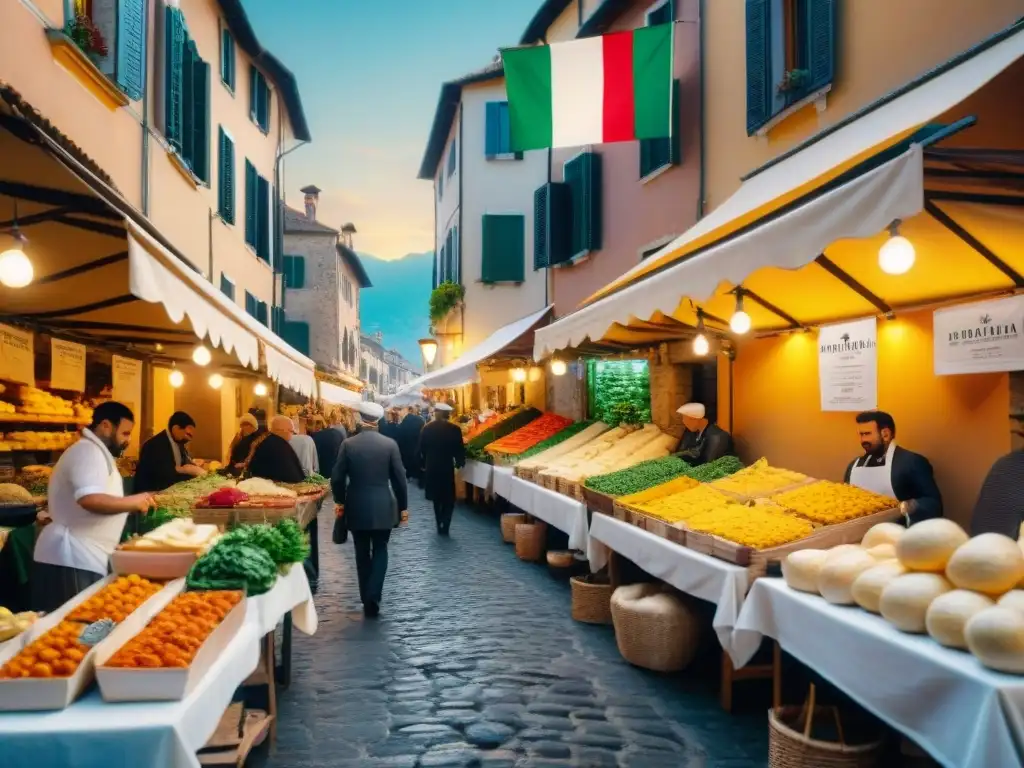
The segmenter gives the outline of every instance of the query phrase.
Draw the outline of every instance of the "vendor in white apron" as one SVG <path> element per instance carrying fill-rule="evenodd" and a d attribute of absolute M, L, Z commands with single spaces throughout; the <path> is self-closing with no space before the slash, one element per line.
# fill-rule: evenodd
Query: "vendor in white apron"
<path fill-rule="evenodd" d="M 925 519 L 942 516 L 942 501 L 930 462 L 923 456 L 898 446 L 895 441 L 896 427 L 893 416 L 881 411 L 870 411 L 859 414 L 856 419 L 860 441 L 865 454 L 851 462 L 846 471 L 844 481 L 850 484 L 898 500 L 907 526 Z"/>
<path fill-rule="evenodd" d="M 44 528 L 36 541 L 32 577 L 33 610 L 52 611 L 89 586 L 107 575 L 109 557 L 120 541 L 128 512 L 149 510 L 154 504 L 149 493 L 125 497 L 116 459 L 128 445 L 135 419 L 131 410 L 120 402 L 106 402 L 95 408 L 92 424 L 81 431 L 81 438 L 61 455 L 51 476 L 48 492 L 48 509 L 52 522 Z"/>

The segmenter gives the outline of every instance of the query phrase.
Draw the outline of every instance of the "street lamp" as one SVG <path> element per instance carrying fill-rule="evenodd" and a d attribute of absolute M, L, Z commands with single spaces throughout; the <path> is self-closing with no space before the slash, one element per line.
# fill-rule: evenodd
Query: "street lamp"
<path fill-rule="evenodd" d="M 557 358 L 552 360 L 550 365 L 551 371 L 554 376 L 563 376 L 567 371 L 567 365 L 565 361 Z"/>
<path fill-rule="evenodd" d="M 438 348 L 438 344 L 436 340 L 432 338 L 425 338 L 418 341 L 426 367 L 429 368 L 434 362 Z"/>

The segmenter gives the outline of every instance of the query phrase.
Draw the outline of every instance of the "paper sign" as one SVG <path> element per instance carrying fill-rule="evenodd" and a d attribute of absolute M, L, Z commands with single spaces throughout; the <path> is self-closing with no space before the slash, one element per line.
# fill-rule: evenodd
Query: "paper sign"
<path fill-rule="evenodd" d="M 51 370 L 50 385 L 52 389 L 84 392 L 85 388 L 86 368 L 86 345 L 59 339 L 51 338 Z"/>
<path fill-rule="evenodd" d="M 0 324 L 0 379 L 25 384 L 31 386 L 35 386 L 33 333 L 31 331 Z"/>
<path fill-rule="evenodd" d="M 1024 294 L 1009 298 L 987 301 L 938 310 L 933 314 L 934 369 L 936 375 L 1015 371 L 1024 369 Z"/>
<path fill-rule="evenodd" d="M 112 399 L 125 405 L 132 410 L 138 421 L 142 395 L 142 362 L 138 360 L 112 355 Z"/>
<path fill-rule="evenodd" d="M 877 325 L 875 317 L 851 322 L 825 326 L 820 329 L 818 340 L 819 350 L 819 375 L 822 411 L 849 411 L 858 412 L 877 408 Z"/>

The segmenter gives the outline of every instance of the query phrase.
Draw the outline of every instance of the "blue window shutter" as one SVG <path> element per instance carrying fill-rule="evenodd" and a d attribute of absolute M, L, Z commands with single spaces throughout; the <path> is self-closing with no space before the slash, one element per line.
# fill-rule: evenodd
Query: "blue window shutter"
<path fill-rule="evenodd" d="M 461 244 L 459 228 L 457 226 L 453 228 L 452 246 L 454 250 L 453 263 L 454 273 L 453 278 L 453 282 L 461 285 L 461 272 L 462 268 L 461 257 Z"/>
<path fill-rule="evenodd" d="M 481 278 L 483 283 L 512 282 L 522 282 L 525 278 L 525 218 L 521 215 L 498 215 L 484 214 L 483 219 L 483 244 L 481 266 Z"/>
<path fill-rule="evenodd" d="M 257 302 L 255 296 L 248 291 L 245 291 L 245 312 L 256 319 L 257 314 Z"/>
<path fill-rule="evenodd" d="M 550 185 L 546 184 L 534 190 L 534 270 L 542 269 L 549 266 L 548 245 L 548 204 L 550 189 Z"/>
<path fill-rule="evenodd" d="M 235 51 L 234 40 L 229 30 L 225 28 L 222 30 L 221 53 L 221 79 L 233 92 L 235 88 Z"/>
<path fill-rule="evenodd" d="M 136 101 L 142 98 L 145 82 L 146 59 L 145 50 L 146 42 L 145 5 L 143 0 L 118 0 L 117 17 L 116 80 L 120 89 L 131 99 Z"/>
<path fill-rule="evenodd" d="M 752 135 L 771 118 L 772 86 L 770 79 L 771 68 L 770 29 L 770 21 L 771 9 L 769 0 L 746 0 L 746 83 L 747 129 L 748 135 Z"/>
<path fill-rule="evenodd" d="M 191 167 L 196 176 L 209 184 L 210 178 L 210 65 L 197 57 L 193 61 L 193 147 Z"/>
<path fill-rule="evenodd" d="M 254 66 L 250 65 L 249 92 L 249 106 L 251 119 L 255 122 L 257 121 L 257 98 L 258 76 L 258 72 Z"/>
<path fill-rule="evenodd" d="M 255 249 L 257 242 L 257 228 L 258 224 L 257 209 L 258 177 L 254 166 L 247 159 L 245 163 L 245 192 L 246 196 L 245 213 L 245 242 Z"/>
<path fill-rule="evenodd" d="M 305 355 L 309 356 L 310 338 L 309 324 L 305 322 L 290 321 L 283 324 L 283 336 L 284 340 L 298 351 Z"/>
<path fill-rule="evenodd" d="M 806 35 L 805 47 L 807 64 L 810 74 L 807 91 L 812 92 L 833 82 L 835 71 L 835 0 L 803 0 L 803 10 L 806 24 L 802 25 Z"/>
<path fill-rule="evenodd" d="M 268 314 L 268 307 L 265 301 L 257 301 L 257 310 L 256 319 L 263 325 L 267 326 L 269 321 Z"/>
<path fill-rule="evenodd" d="M 437 275 L 436 281 L 438 285 L 447 281 L 447 276 L 445 271 L 446 265 L 446 245 L 442 245 L 437 261 L 437 265 L 436 269 Z"/>
<path fill-rule="evenodd" d="M 270 249 L 269 234 L 270 230 L 269 211 L 269 184 L 267 180 L 257 174 L 257 197 L 256 201 L 257 221 L 257 237 L 256 246 L 257 256 L 266 262 L 270 263 Z"/>
<path fill-rule="evenodd" d="M 435 253 L 432 262 L 432 288 L 436 289 L 440 283 L 439 276 L 439 267 L 438 269 L 439 254 Z"/>
<path fill-rule="evenodd" d="M 234 170 L 234 146 L 232 141 L 223 130 L 219 128 L 218 140 L 219 152 L 219 166 L 218 181 L 219 185 L 218 206 L 218 211 L 223 220 L 231 224 L 235 224 L 235 193 Z"/>
<path fill-rule="evenodd" d="M 485 110 L 485 156 L 492 157 L 501 153 L 501 102 L 487 102 Z"/>
<path fill-rule="evenodd" d="M 225 296 L 234 301 L 235 297 L 235 286 L 227 277 L 224 273 L 221 273 L 220 284 L 220 290 Z"/>
<path fill-rule="evenodd" d="M 168 7 L 165 10 L 165 87 L 164 91 L 165 105 L 165 137 L 173 148 L 180 150 L 182 145 L 183 125 L 182 121 L 183 87 L 183 73 L 182 60 L 185 49 L 185 29 L 182 15 L 179 9 Z"/>

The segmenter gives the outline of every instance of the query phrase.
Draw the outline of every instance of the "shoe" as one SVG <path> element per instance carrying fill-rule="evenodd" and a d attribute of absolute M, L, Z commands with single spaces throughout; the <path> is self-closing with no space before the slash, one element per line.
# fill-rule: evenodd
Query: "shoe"
<path fill-rule="evenodd" d="M 373 601 L 364 603 L 364 615 L 368 618 L 376 618 L 380 612 L 379 604 Z"/>

